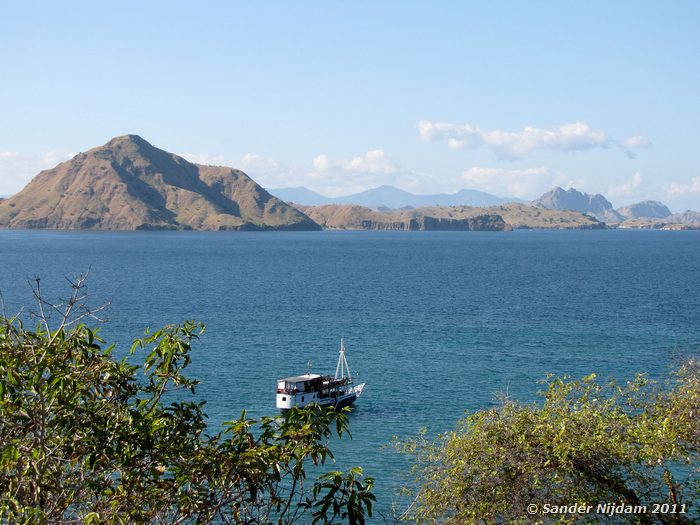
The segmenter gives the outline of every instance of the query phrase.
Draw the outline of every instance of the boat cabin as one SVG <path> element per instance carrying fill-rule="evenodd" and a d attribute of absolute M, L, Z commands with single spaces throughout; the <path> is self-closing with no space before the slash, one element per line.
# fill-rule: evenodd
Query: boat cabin
<path fill-rule="evenodd" d="M 302 407 L 314 402 L 318 403 L 321 389 L 323 388 L 324 377 L 318 374 L 313 374 L 307 373 L 307 374 L 279 379 L 277 383 L 277 407 L 283 409 L 288 409 L 294 406 Z"/>

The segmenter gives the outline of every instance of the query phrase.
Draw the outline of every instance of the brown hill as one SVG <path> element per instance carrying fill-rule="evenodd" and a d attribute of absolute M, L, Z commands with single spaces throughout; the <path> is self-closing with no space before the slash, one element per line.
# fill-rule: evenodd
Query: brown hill
<path fill-rule="evenodd" d="M 594 217 L 574 211 L 541 208 L 519 203 L 512 203 L 502 205 L 480 208 L 462 206 L 452 207 L 435 207 L 442 208 L 442 212 L 429 208 L 422 208 L 424 213 L 438 214 L 444 213 L 451 217 L 458 217 L 471 216 L 479 214 L 499 214 L 507 224 L 516 229 L 603 229 L 607 226 Z"/>
<path fill-rule="evenodd" d="M 293 203 L 295 207 L 304 213 L 321 226 L 331 229 L 367 229 L 364 225 L 369 221 L 373 221 L 378 222 L 390 220 L 389 215 L 363 206 L 335 204 L 315 206 L 300 205 Z"/>
<path fill-rule="evenodd" d="M 440 206 L 424 207 L 413 210 L 394 210 L 386 213 L 361 206 L 351 205 L 295 206 L 325 228 L 339 229 L 450 229 L 495 230 L 515 228 L 570 229 L 603 229 L 606 225 L 592 217 L 576 212 L 540 208 L 523 204 L 512 203 L 503 205 L 480 208 L 465 206 Z"/>
<path fill-rule="evenodd" d="M 387 213 L 356 205 L 333 205 L 309 206 L 295 205 L 319 224 L 331 229 L 370 230 L 443 230 L 466 231 L 501 231 L 511 229 L 499 214 L 477 213 L 466 216 L 450 216 L 442 211 L 448 207 L 421 208 L 414 210 L 395 210 Z"/>
<path fill-rule="evenodd" d="M 19 193 L 0 203 L 0 227 L 19 228 L 129 230 L 156 229 L 235 230 L 285 229 L 294 230 L 316 230 L 321 228 L 301 212 L 271 195 L 241 171 L 225 167 L 195 165 L 178 156 L 156 148 L 137 135 L 126 135 L 113 139 L 103 146 L 82 153 L 50 170 L 42 171 Z"/>
<path fill-rule="evenodd" d="M 700 229 L 700 213 L 688 210 L 686 212 L 673 214 L 661 219 L 655 218 L 644 218 L 630 219 L 625 221 L 619 225 L 620 228 L 641 229 L 681 230 L 685 230 L 692 229 L 696 230 Z"/>

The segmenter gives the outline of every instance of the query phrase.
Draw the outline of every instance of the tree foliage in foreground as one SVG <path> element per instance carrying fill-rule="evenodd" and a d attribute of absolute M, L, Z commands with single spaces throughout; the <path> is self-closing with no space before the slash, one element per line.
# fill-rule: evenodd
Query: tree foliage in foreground
<path fill-rule="evenodd" d="M 347 415 L 320 409 L 291 410 L 283 417 L 250 420 L 244 412 L 239 419 L 226 423 L 223 432 L 208 435 L 203 403 L 172 400 L 171 391 L 184 388 L 194 393 L 197 382 L 182 373 L 190 362 L 191 342 L 202 334 L 203 326 L 193 323 L 166 327 L 135 342 L 131 352 L 147 349 L 143 368 L 116 359 L 95 333 L 84 325 L 67 326 L 68 308 L 57 330 L 50 330 L 45 316 L 36 330 L 27 330 L 18 319 L 0 318 L 0 523 L 156 523 L 161 524 L 200 523 L 364 523 L 364 516 L 372 511 L 372 478 L 363 478 L 361 469 L 329 473 L 307 483 L 305 471 L 309 464 L 320 465 L 333 456 L 327 443 L 332 434 L 341 435 L 347 431 Z M 79 283 L 71 301 L 78 301 Z"/>
<path fill-rule="evenodd" d="M 641 376 L 621 387 L 613 383 L 601 384 L 593 374 L 581 380 L 551 377 L 546 380 L 542 403 L 525 405 L 506 398 L 495 408 L 474 413 L 461 421 L 456 430 L 431 441 L 423 437 L 399 445 L 404 451 L 417 456 L 417 495 L 406 516 L 427 523 L 612 523 L 698 523 L 700 498 L 700 361 L 689 360 L 677 369 L 670 380 L 662 386 Z M 647 506 L 647 512 L 633 515 L 571 514 L 542 514 L 545 504 L 563 506 L 578 503 L 618 503 Z M 654 503 L 685 506 L 686 514 L 652 513 Z M 537 514 L 528 514 L 527 506 L 537 504 Z"/>

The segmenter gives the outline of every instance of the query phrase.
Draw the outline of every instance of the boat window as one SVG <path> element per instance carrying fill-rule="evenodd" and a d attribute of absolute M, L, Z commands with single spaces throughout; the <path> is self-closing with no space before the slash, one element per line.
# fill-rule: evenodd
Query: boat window
<path fill-rule="evenodd" d="M 282 401 L 286 401 L 287 400 L 286 396 L 283 396 L 282 399 Z"/>
<path fill-rule="evenodd" d="M 302 403 L 304 400 L 304 396 L 302 396 L 301 399 Z"/>

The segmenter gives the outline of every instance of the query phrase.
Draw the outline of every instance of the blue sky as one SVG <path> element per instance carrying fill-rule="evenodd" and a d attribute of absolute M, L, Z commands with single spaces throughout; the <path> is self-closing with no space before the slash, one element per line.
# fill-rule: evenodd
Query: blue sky
<path fill-rule="evenodd" d="M 504 196 L 534 198 L 556 184 L 604 194 L 617 206 L 646 199 L 662 200 L 675 211 L 700 208 L 700 172 L 698 168 L 700 103 L 700 2 L 360 2 L 126 2 L 107 3 L 25 2 L 5 5 L 0 23 L 1 75 L 0 80 L 0 195 L 18 192 L 36 172 L 121 134 L 136 133 L 157 146 L 195 161 L 240 167 L 265 187 L 305 186 L 334 196 L 389 183 L 419 193 L 480 189 Z"/>

